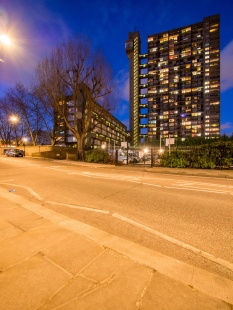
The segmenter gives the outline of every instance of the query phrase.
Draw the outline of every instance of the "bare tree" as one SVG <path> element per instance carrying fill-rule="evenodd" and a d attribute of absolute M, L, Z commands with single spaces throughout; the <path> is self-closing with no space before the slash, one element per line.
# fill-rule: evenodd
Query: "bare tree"
<path fill-rule="evenodd" d="M 43 125 L 41 115 L 36 98 L 33 95 L 30 90 L 26 89 L 21 83 L 17 83 L 15 87 L 9 89 L 6 93 L 6 99 L 14 111 L 18 119 L 13 128 L 18 129 L 15 133 L 17 144 L 21 143 L 22 138 L 28 136 L 34 145 L 36 145 L 38 136 L 38 132 L 42 130 Z M 19 128 L 23 129 L 19 133 Z"/>
<path fill-rule="evenodd" d="M 114 94 L 115 88 L 112 71 L 103 54 L 99 51 L 93 51 L 91 47 L 91 42 L 81 35 L 73 40 L 68 40 L 64 42 L 52 51 L 51 56 L 43 59 L 38 65 L 36 71 L 36 75 L 40 91 L 43 96 L 47 96 L 49 102 L 52 106 L 54 110 L 56 119 L 60 119 L 64 123 L 66 128 L 73 134 L 77 141 L 77 150 L 82 151 L 84 147 L 84 139 L 87 133 L 95 127 L 98 123 L 102 121 L 102 117 L 97 115 L 97 112 L 102 113 L 106 110 L 108 111 L 113 110 L 115 101 Z M 69 111 L 72 108 L 72 121 Z M 69 108 L 68 104 L 72 102 Z"/>
<path fill-rule="evenodd" d="M 4 97 L 0 99 L 0 137 L 3 144 L 10 145 L 12 137 L 12 127 L 10 123 L 10 119 L 11 111 L 9 105 L 8 106 L 7 101 Z"/>
<path fill-rule="evenodd" d="M 44 129 L 38 137 L 39 138 L 38 143 L 41 137 L 43 142 L 44 141 L 48 140 L 48 136 L 50 140 L 50 142 L 53 146 L 57 140 L 58 136 L 58 131 L 56 127 L 55 114 L 53 102 L 53 98 L 49 97 L 44 90 L 39 87 L 35 82 L 33 82 L 32 87 L 32 91 L 34 99 L 34 101 L 37 103 L 36 108 L 38 112 L 39 110 L 41 121 L 43 124 Z M 43 138 L 41 136 L 42 134 Z"/>

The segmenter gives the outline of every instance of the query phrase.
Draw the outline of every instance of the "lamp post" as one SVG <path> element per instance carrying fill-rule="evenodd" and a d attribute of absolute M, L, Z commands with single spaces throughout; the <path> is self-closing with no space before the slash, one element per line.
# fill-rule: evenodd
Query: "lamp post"
<path fill-rule="evenodd" d="M 25 137 L 21 140 L 23 140 L 24 152 L 24 157 L 25 155 L 25 148 L 27 140 L 27 138 Z"/>
<path fill-rule="evenodd" d="M 11 115 L 9 119 L 11 127 L 13 127 L 13 124 L 15 127 L 16 122 L 17 124 L 18 118 L 14 115 L 12 115 L 12 117 Z M 10 147 L 11 145 L 11 137 L 10 139 Z M 16 136 L 15 135 L 15 140 L 17 140 Z"/>
<path fill-rule="evenodd" d="M 10 124 L 8 132 L 8 137 L 7 139 L 9 143 L 10 148 L 11 146 L 11 130 L 13 126 L 16 122 L 17 121 L 17 117 L 13 115 L 9 117 L 9 122 Z"/>

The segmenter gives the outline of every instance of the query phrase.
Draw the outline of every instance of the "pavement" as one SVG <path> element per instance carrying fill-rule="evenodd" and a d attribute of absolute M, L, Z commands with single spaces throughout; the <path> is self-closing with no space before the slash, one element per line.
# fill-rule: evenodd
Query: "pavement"
<path fill-rule="evenodd" d="M 81 309 L 94 310 L 112 309 L 120 310 L 124 309 L 129 310 L 163 310 L 199 310 L 233 309 L 233 282 L 227 279 L 169 257 L 73 219 L 18 196 L 15 192 L 10 192 L 0 187 L 0 310 L 9 310 L 13 309 L 22 310 L 47 309 L 74 310 Z M 221 171 L 221 173 L 229 173 L 229 171 Z M 160 173 L 158 168 L 153 168 Z"/>

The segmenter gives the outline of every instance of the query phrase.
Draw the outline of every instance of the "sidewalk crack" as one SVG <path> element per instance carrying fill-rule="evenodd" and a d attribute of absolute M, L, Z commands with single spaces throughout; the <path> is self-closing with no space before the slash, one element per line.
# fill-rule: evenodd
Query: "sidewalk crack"
<path fill-rule="evenodd" d="M 141 306 L 143 298 L 144 297 L 147 290 L 151 282 L 153 277 L 156 272 L 157 271 L 153 269 L 151 275 L 151 276 L 145 286 L 142 290 L 141 296 L 140 297 L 138 301 L 136 301 L 136 310 L 140 310 L 141 308 Z"/>

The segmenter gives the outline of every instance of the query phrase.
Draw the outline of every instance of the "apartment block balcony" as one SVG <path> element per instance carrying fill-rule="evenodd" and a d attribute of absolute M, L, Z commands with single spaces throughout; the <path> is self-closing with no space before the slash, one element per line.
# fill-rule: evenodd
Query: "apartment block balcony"
<path fill-rule="evenodd" d="M 142 69 L 143 69 L 148 67 L 148 63 L 144 63 L 146 64 L 139 64 L 139 68 Z"/>
<path fill-rule="evenodd" d="M 145 118 L 143 119 L 148 118 L 148 114 L 139 114 L 139 118 Z"/>
<path fill-rule="evenodd" d="M 148 87 L 148 83 L 143 83 L 145 84 L 139 84 L 139 88 L 147 88 Z"/>

